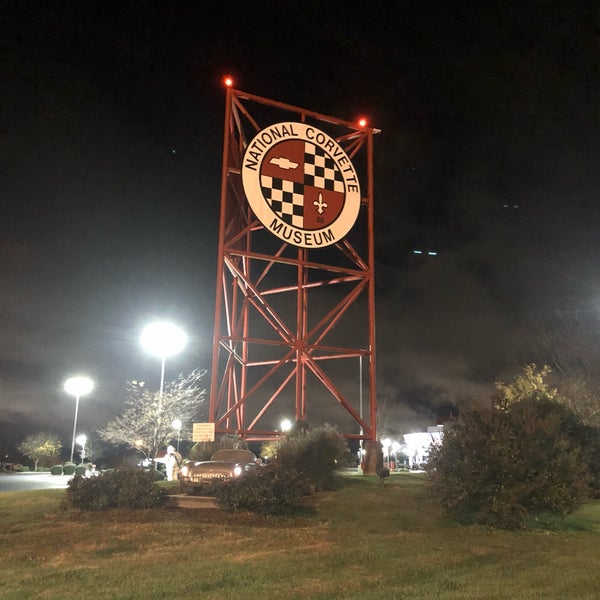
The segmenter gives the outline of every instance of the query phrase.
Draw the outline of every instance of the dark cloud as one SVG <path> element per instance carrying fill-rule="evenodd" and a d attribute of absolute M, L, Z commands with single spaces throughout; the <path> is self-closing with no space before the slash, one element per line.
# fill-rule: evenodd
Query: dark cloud
<path fill-rule="evenodd" d="M 142 354 L 136 337 L 147 318 L 167 314 L 180 321 L 192 336 L 190 349 L 169 366 L 173 373 L 209 364 L 212 332 L 223 113 L 222 74 L 233 72 L 241 89 L 344 118 L 366 113 L 381 131 L 375 144 L 378 380 L 380 402 L 400 430 L 421 426 L 458 404 L 489 395 L 494 382 L 531 357 L 532 314 L 543 315 L 573 302 L 593 305 L 597 297 L 596 270 L 599 174 L 598 13 L 588 2 L 558 2 L 542 8 L 538 3 L 371 3 L 368 8 L 353 3 L 306 3 L 294 9 L 268 3 L 7 3 L 2 19 L 1 66 L 5 77 L 0 127 L 2 217 L 0 235 L 0 420 L 14 430 L 50 426 L 69 433 L 73 402 L 61 390 L 63 378 L 81 368 L 95 377 L 99 386 L 80 414 L 85 426 L 100 426 L 121 407 L 126 379 L 158 380 L 156 360 Z M 415 249 L 434 250 L 436 257 L 412 254 Z"/>

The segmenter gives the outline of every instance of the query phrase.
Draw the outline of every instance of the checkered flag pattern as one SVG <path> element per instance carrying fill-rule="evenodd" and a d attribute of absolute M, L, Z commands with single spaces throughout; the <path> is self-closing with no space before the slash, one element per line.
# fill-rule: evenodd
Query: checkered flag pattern
<path fill-rule="evenodd" d="M 303 183 L 263 174 L 261 174 L 261 187 L 263 196 L 274 212 L 287 224 L 300 228 L 304 228 L 304 199 L 305 187 L 344 193 L 345 189 L 342 174 L 331 157 L 321 148 L 309 142 L 305 142 Z M 315 210 L 310 205 L 307 210 Z"/>
<path fill-rule="evenodd" d="M 303 216 L 304 212 L 303 203 L 304 198 L 303 193 L 304 188 L 303 184 L 264 175 L 261 175 L 261 186 L 263 195 L 265 199 L 269 204 L 274 212 L 285 222 L 293 226 L 303 228 Z"/>
<path fill-rule="evenodd" d="M 328 156 L 323 149 L 306 141 L 305 146 L 304 184 L 322 189 L 344 193 L 344 184 L 342 174 L 336 166 L 332 158 Z"/>

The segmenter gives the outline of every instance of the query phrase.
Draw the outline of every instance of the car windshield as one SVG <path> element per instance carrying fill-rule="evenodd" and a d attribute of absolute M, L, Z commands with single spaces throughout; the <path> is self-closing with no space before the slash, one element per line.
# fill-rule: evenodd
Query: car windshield
<path fill-rule="evenodd" d="M 250 450 L 223 449 L 214 453 L 211 460 L 216 461 L 220 461 L 236 463 L 252 463 L 256 461 L 256 457 Z"/>

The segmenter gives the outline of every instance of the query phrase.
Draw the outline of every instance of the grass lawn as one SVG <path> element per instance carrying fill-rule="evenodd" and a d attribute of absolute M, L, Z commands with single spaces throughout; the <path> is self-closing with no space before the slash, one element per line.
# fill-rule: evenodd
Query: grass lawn
<path fill-rule="evenodd" d="M 315 514 L 292 518 L 261 518 L 250 515 L 229 515 L 217 510 L 168 509 L 90 513 L 60 510 L 64 490 L 0 493 L 0 557 L 0 596 L 1 600 L 46 599 L 64 600 L 185 599 L 372 599 L 381 600 L 404 599 L 558 599 L 600 599 L 600 504 L 591 504 L 564 520 L 545 523 L 553 529 L 508 532 L 455 524 L 446 520 L 429 496 L 424 475 L 395 473 L 382 488 L 377 478 L 342 476 L 339 490 L 318 495 Z"/>

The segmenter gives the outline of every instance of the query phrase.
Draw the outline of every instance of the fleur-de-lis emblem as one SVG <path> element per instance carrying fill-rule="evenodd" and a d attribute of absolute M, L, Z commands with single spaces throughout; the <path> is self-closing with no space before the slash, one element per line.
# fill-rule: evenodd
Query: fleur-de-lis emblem
<path fill-rule="evenodd" d="M 324 212 L 324 208 L 325 210 L 328 206 L 328 204 L 324 202 L 323 201 L 322 197 L 322 193 L 319 193 L 319 197 L 318 200 L 313 202 L 313 204 L 317 207 L 317 211 L 321 216 Z"/>

